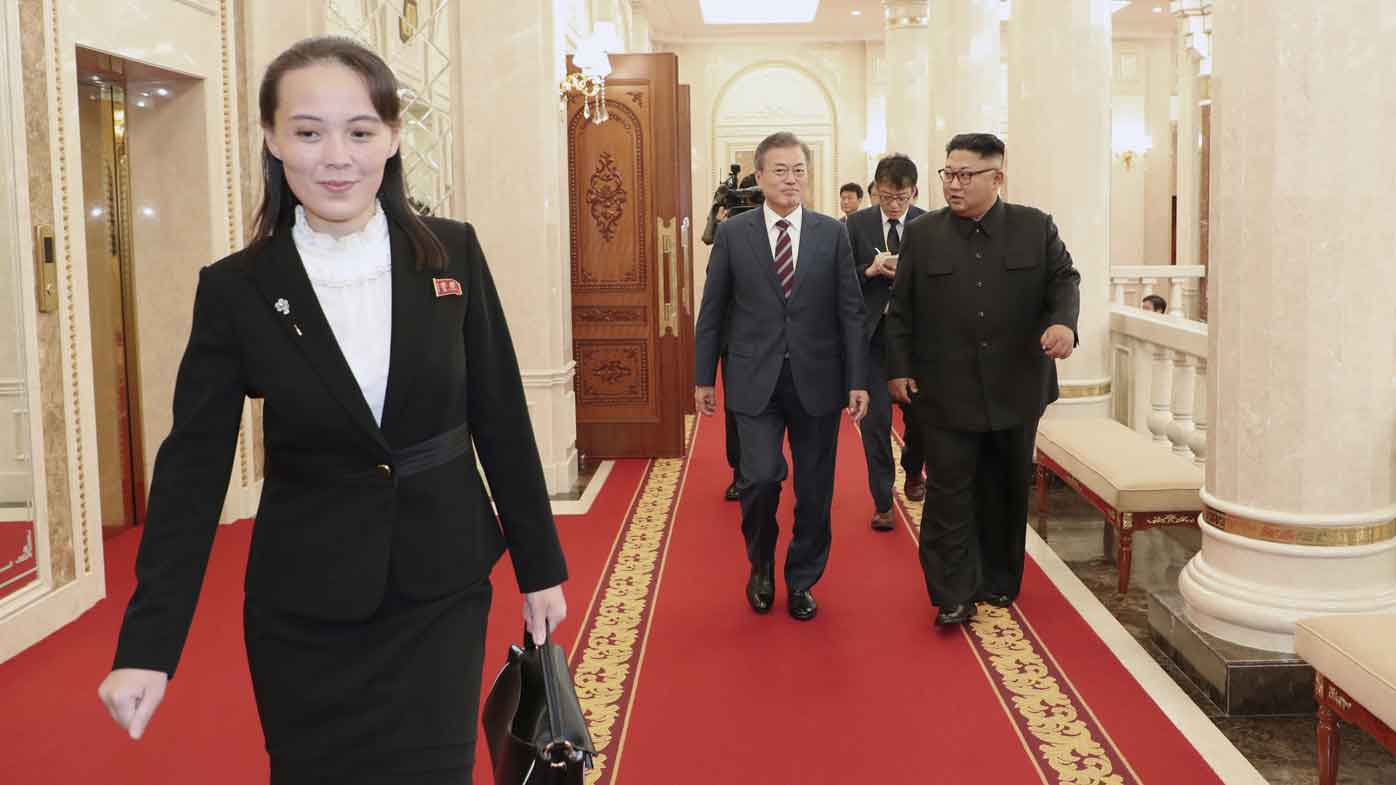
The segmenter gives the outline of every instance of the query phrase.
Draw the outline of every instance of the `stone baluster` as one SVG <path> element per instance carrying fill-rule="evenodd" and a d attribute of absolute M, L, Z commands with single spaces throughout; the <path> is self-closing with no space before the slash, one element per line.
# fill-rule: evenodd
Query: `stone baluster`
<path fill-rule="evenodd" d="M 1164 448 L 1171 448 L 1168 430 L 1173 418 L 1170 399 L 1172 376 L 1170 366 L 1171 350 L 1161 345 L 1147 344 L 1152 353 L 1152 366 L 1150 370 L 1150 398 L 1151 412 L 1148 419 L 1148 424 L 1154 443 Z"/>
<path fill-rule="evenodd" d="M 1188 439 L 1188 444 L 1193 454 L 1196 465 L 1205 467 L 1207 456 L 1208 439 L 1207 384 L 1207 358 L 1197 358 L 1195 377 L 1194 421 L 1195 426 Z"/>
<path fill-rule="evenodd" d="M 1195 390 L 1195 377 L 1196 357 L 1181 351 L 1175 351 L 1173 362 L 1173 392 L 1171 404 L 1172 421 L 1168 427 L 1168 437 L 1172 444 L 1172 451 L 1175 455 L 1190 460 L 1194 457 L 1190 447 L 1191 434 L 1195 429 L 1193 409 Z"/>
<path fill-rule="evenodd" d="M 1172 277 L 1170 280 L 1170 289 L 1168 314 L 1176 319 L 1184 319 L 1186 315 L 1186 311 L 1183 293 L 1184 278 L 1180 277 Z"/>
<path fill-rule="evenodd" d="M 1126 288 L 1125 290 L 1126 281 L 1123 277 L 1117 276 L 1112 276 L 1112 286 L 1113 290 L 1112 299 L 1113 303 L 1120 305 L 1126 305 Z"/>

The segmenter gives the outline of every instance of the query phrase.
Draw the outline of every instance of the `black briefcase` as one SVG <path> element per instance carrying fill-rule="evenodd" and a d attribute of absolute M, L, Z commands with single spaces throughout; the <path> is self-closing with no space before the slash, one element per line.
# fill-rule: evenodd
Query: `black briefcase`
<path fill-rule="evenodd" d="M 523 647 L 511 645 L 508 661 L 496 679 L 484 703 L 483 724 L 491 758 L 495 785 L 582 785 L 585 772 L 591 769 L 595 753 L 562 648 L 546 639 L 540 647 L 534 643 L 529 633 L 525 630 Z"/>

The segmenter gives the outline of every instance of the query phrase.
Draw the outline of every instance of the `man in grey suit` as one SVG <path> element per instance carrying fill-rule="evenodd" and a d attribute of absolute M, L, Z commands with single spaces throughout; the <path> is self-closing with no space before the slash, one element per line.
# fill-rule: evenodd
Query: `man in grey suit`
<path fill-rule="evenodd" d="M 719 224 L 711 256 L 695 333 L 695 397 L 698 410 L 708 417 L 716 411 L 715 375 L 725 314 L 728 339 L 726 407 L 735 413 L 740 436 L 742 528 L 751 569 L 745 595 L 757 613 L 769 612 L 774 598 L 774 565 L 777 536 L 776 511 L 787 470 L 782 447 L 788 431 L 796 481 L 795 523 L 784 571 L 791 616 L 801 621 L 812 619 L 818 610 L 811 589 L 825 571 L 831 543 L 831 508 L 840 411 L 845 407 L 856 423 L 867 411 L 863 295 L 854 269 L 847 232 L 834 218 L 803 209 L 802 202 L 808 183 L 809 148 L 791 133 L 781 132 L 769 136 L 758 145 L 754 161 L 765 200 L 762 209 L 748 211 Z"/>

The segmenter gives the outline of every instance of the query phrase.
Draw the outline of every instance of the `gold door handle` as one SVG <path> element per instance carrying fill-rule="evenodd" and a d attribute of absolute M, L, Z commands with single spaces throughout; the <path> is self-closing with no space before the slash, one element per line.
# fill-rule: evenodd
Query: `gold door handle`
<path fill-rule="evenodd" d="M 675 301 L 679 294 L 678 267 L 676 256 L 676 220 L 672 218 L 667 220 L 661 217 L 657 219 L 657 236 L 663 270 L 662 274 L 668 281 L 667 291 L 662 295 L 661 324 L 661 338 L 665 335 L 678 335 L 678 305 Z"/>
<path fill-rule="evenodd" d="M 690 241 L 689 241 L 691 222 L 689 217 L 685 216 L 682 221 L 679 233 L 679 237 L 682 256 L 680 273 L 681 277 L 681 290 L 682 295 L 680 306 L 686 316 L 691 316 L 691 305 L 690 288 L 692 279 L 690 259 Z"/>
<path fill-rule="evenodd" d="M 33 253 L 35 265 L 35 277 L 38 311 L 44 313 L 56 311 L 58 307 L 58 300 L 56 266 L 56 253 L 53 229 L 48 225 L 36 225 L 33 229 Z"/>

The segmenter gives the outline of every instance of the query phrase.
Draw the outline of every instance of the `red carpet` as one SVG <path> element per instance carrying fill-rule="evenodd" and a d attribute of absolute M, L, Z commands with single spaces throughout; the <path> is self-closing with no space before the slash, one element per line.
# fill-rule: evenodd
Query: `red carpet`
<path fill-rule="evenodd" d="M 865 466 L 855 431 L 844 425 L 833 510 L 835 539 L 828 573 L 815 590 L 821 607 L 817 620 L 801 624 L 786 616 L 783 584 L 772 614 L 758 617 L 747 608 L 742 591 L 746 575 L 736 504 L 721 501 L 727 479 L 721 419 L 702 419 L 688 461 L 620 462 L 590 515 L 559 520 L 573 576 L 567 588 L 572 614 L 557 637 L 571 652 L 579 693 L 601 755 L 587 785 L 954 783 L 1108 785 L 1219 782 L 1212 772 L 1035 564 L 1029 562 L 1023 596 L 1012 611 L 984 608 L 974 626 L 947 631 L 934 629 L 915 553 L 914 505 L 902 506 L 903 528 L 889 535 L 871 532 Z M 241 524 L 222 529 L 183 667 L 146 740 L 130 744 L 105 716 L 94 689 L 109 663 L 121 607 L 130 592 L 135 536 L 107 541 L 111 598 L 70 627 L 0 668 L 6 783 L 129 783 L 265 783 L 265 764 L 240 637 L 241 576 L 251 526 Z M 488 685 L 522 626 L 507 559 L 498 570 L 485 677 Z M 780 517 L 788 533 L 793 499 L 788 487 Z M 476 783 L 490 782 L 483 759 L 476 768 Z"/>
<path fill-rule="evenodd" d="M 955 783 L 1109 785 L 1220 782 L 1216 776 L 1036 566 L 1030 563 L 1022 602 L 1010 612 L 985 607 L 972 629 L 935 630 L 916 556 L 914 528 L 902 508 L 903 529 L 889 535 L 871 532 L 865 465 L 855 430 L 845 424 L 841 439 L 833 514 L 835 537 L 829 569 L 816 590 L 821 612 L 815 622 L 797 623 L 785 614 L 784 588 L 778 578 L 776 609 L 767 617 L 749 611 L 742 592 L 746 574 L 736 505 L 720 500 L 727 479 L 720 419 L 702 421 L 669 528 L 646 537 L 657 549 L 652 581 L 644 581 L 645 561 L 629 567 L 629 583 L 646 588 L 629 593 L 625 623 L 588 623 L 589 640 L 610 677 L 594 694 L 584 691 L 584 704 L 604 752 L 592 784 L 688 784 Z M 787 485 L 780 518 L 788 534 L 794 496 Z M 590 675 L 578 670 L 584 688 Z"/>
<path fill-rule="evenodd" d="M 139 533 L 133 531 L 105 541 L 109 596 L 71 625 L 0 667 L 0 716 L 1 782 L 28 785 L 249 785 L 267 782 L 266 756 L 253 702 L 242 637 L 242 580 L 252 526 L 246 522 L 220 528 L 189 641 L 178 673 L 144 740 L 134 744 L 109 718 L 96 697 L 97 685 L 110 667 L 122 611 L 135 585 L 132 573 Z M 571 575 L 567 588 L 571 618 L 557 631 L 557 640 L 569 650 L 597 579 L 647 465 L 644 461 L 617 462 L 610 478 L 588 515 L 558 518 Z M 485 676 L 487 686 L 502 665 L 509 643 L 517 641 L 522 631 L 521 602 L 507 557 L 494 572 L 495 599 L 490 623 Z M 489 782 L 484 765 L 477 770 L 476 783 Z"/>

